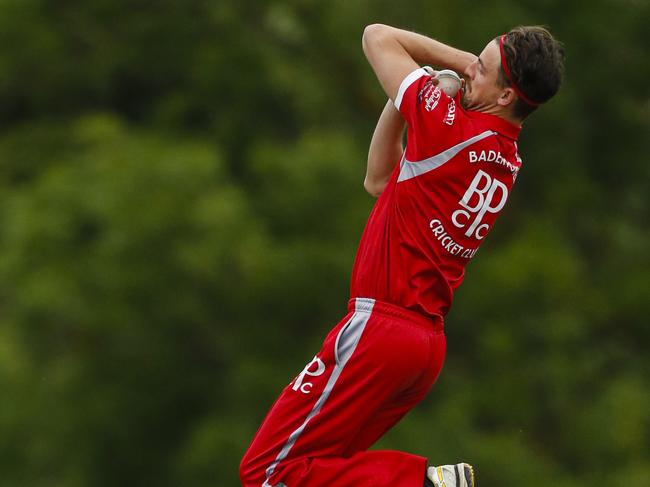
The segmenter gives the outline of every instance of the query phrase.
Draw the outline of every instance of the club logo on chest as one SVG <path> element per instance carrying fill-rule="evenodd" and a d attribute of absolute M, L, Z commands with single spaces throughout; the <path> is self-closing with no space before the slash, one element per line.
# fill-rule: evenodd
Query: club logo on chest
<path fill-rule="evenodd" d="M 483 239 L 489 230 L 489 225 L 481 222 L 487 213 L 495 214 L 499 212 L 504 206 L 507 200 L 508 194 L 508 190 L 507 186 L 496 178 L 493 178 L 488 174 L 480 169 L 476 174 L 465 193 L 459 202 L 462 208 L 453 212 L 451 219 L 453 224 L 458 228 L 467 229 L 465 233 L 466 237 L 473 237 L 477 239 Z"/>

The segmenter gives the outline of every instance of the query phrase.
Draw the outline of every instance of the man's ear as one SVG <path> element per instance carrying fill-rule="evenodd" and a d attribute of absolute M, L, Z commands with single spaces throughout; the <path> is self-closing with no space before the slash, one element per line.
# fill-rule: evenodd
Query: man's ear
<path fill-rule="evenodd" d="M 503 90 L 496 103 L 501 106 L 508 106 L 512 104 L 516 101 L 516 94 L 512 88 L 506 86 Z"/>

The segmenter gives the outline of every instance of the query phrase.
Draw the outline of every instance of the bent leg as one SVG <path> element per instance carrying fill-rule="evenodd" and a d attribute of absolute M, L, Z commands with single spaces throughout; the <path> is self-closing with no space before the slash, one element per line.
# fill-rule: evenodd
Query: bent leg
<path fill-rule="evenodd" d="M 440 348 L 440 339 L 434 339 L 430 321 L 426 326 L 416 326 L 406 320 L 372 311 L 374 301 L 357 299 L 357 308 L 338 324 L 327 337 L 320 352 L 281 394 L 264 421 L 243 460 L 240 469 L 242 481 L 245 486 L 277 485 L 283 483 L 292 487 L 328 485 L 357 487 L 361 485 L 419 487 L 423 481 L 426 462 L 424 458 L 399 452 L 385 451 L 368 452 L 363 451 L 420 400 L 438 375 L 444 355 L 444 347 Z"/>
<path fill-rule="evenodd" d="M 279 482 L 291 487 L 403 487 L 422 487 L 424 480 L 427 462 L 425 458 L 397 451 L 379 450 L 362 452 L 349 457 L 325 457 L 303 458 L 292 461 L 281 467 L 276 477 L 280 480 L 274 481 L 267 485 L 277 486 Z"/>

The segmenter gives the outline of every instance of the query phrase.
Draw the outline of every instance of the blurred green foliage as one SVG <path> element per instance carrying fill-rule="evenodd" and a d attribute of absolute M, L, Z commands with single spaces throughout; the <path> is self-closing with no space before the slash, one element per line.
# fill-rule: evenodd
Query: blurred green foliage
<path fill-rule="evenodd" d="M 519 144 L 525 164 L 507 210 L 469 270 L 447 321 L 449 349 L 445 370 L 431 395 L 379 444 L 428 456 L 437 464 L 465 460 L 475 463 L 482 486 L 650 486 L 650 326 L 649 206 L 650 172 L 644 146 L 650 134 L 649 65 L 647 61 L 649 2 L 634 0 L 535 0 L 455 3 L 285 0 L 276 2 L 183 0 L 1 0 L 0 9 L 0 349 L 0 486 L 236 486 L 238 462 L 274 397 L 313 354 L 329 327 L 345 312 L 349 272 L 360 233 L 373 201 L 362 189 L 365 153 L 384 97 L 360 50 L 362 27 L 377 20 L 416 30 L 477 53 L 490 38 L 517 24 L 547 24 L 567 46 L 567 76 L 561 94 L 527 122 Z"/>

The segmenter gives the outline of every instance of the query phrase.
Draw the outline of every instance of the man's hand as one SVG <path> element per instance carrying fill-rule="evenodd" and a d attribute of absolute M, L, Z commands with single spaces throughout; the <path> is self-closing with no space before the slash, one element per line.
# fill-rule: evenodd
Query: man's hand
<path fill-rule="evenodd" d="M 440 86 L 440 81 L 439 76 L 440 72 L 436 70 L 429 66 L 422 66 L 422 69 L 431 77 L 431 81 L 434 86 Z M 441 89 L 450 96 L 453 97 L 458 90 L 449 91 L 442 85 Z M 462 91 L 465 85 L 465 79 L 461 77 L 460 82 L 460 86 L 459 90 Z"/>

